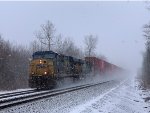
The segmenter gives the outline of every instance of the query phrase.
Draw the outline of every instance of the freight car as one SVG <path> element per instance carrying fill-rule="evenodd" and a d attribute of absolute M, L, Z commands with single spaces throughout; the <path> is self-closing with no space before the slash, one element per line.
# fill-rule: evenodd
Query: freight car
<path fill-rule="evenodd" d="M 94 72 L 94 74 L 101 73 L 105 72 L 106 71 L 105 68 L 106 70 L 105 63 L 106 65 L 105 61 L 95 57 L 85 57 L 85 60 L 91 63 L 92 65 L 92 72 Z"/>
<path fill-rule="evenodd" d="M 101 74 L 109 72 L 115 72 L 121 70 L 121 68 L 104 60 L 94 57 L 85 57 L 85 60 L 92 64 L 92 72 L 95 74 Z"/>

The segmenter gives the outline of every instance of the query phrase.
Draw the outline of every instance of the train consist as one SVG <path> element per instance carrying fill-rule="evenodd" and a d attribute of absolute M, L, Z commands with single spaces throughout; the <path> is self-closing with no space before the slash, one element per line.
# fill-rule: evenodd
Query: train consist
<path fill-rule="evenodd" d="M 85 57 L 85 59 L 84 60 L 75 58 L 71 56 L 67 56 L 51 51 L 38 51 L 34 53 L 33 52 L 32 58 L 33 58 L 30 64 L 29 77 L 29 87 L 34 88 L 40 89 L 43 88 L 51 88 L 56 86 L 58 82 L 63 80 L 69 78 L 73 80 L 78 80 L 82 78 L 85 78 L 87 74 L 92 73 L 91 76 L 92 76 L 97 73 L 104 73 L 108 71 L 118 71 L 122 69 L 118 67 L 101 59 L 94 57 Z"/>

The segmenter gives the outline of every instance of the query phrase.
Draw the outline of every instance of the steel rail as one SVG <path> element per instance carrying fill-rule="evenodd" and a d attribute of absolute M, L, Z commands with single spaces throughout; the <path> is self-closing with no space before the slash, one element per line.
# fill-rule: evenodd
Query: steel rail
<path fill-rule="evenodd" d="M 83 89 L 90 87 L 91 87 L 102 84 L 109 82 L 111 81 L 107 81 L 103 82 L 94 84 L 89 84 L 77 86 L 63 89 L 49 90 L 51 91 L 42 92 L 37 94 L 29 95 L 21 97 L 18 97 L 6 100 L 0 101 L 0 108 L 1 110 L 6 108 L 15 106 L 26 103 L 34 101 L 41 99 L 50 97 L 66 93 L 78 90 Z"/>
<path fill-rule="evenodd" d="M 15 96 L 26 94 L 32 93 L 37 91 L 35 90 L 25 90 L 27 91 L 22 91 L 14 92 L 10 93 L 0 94 L 0 99 L 6 98 L 10 97 Z"/>

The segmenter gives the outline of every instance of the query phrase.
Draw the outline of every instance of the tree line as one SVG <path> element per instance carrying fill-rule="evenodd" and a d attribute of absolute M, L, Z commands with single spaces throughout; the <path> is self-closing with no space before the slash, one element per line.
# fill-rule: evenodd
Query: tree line
<path fill-rule="evenodd" d="M 94 54 L 95 54 L 96 44 L 97 46 L 98 37 L 95 35 L 89 35 L 85 36 L 84 42 L 85 46 L 84 50 L 82 50 L 82 48 L 77 47 L 73 41 L 70 37 L 65 38 L 60 34 L 57 35 L 56 32 L 56 30 L 52 22 L 48 21 L 44 24 L 42 24 L 40 30 L 36 31 L 35 35 L 36 39 L 32 42 L 31 41 L 30 47 L 32 50 L 32 52 L 39 51 L 44 51 L 48 50 L 48 51 L 52 50 L 58 53 L 67 55 L 72 56 L 79 58 L 83 58 L 85 56 L 90 56 Z"/>
<path fill-rule="evenodd" d="M 28 66 L 29 64 L 28 59 L 30 55 L 29 56 L 29 52 L 25 47 L 21 46 L 16 46 L 9 42 L 4 40 L 0 34 L 0 89 L 3 90 L 8 90 L 20 88 L 24 88 L 27 87 L 28 71 Z"/>
<path fill-rule="evenodd" d="M 143 35 L 145 39 L 145 51 L 143 55 L 143 59 L 142 70 L 140 74 L 141 76 L 140 75 L 141 79 L 140 77 L 141 81 L 141 84 L 142 88 L 146 89 L 150 89 L 150 22 L 146 24 L 143 26 L 143 32 L 144 34 Z M 150 7 L 148 3 L 147 9 L 150 10 Z"/>
<path fill-rule="evenodd" d="M 143 55 L 143 60 L 142 71 L 141 76 L 142 74 L 141 78 L 142 82 L 140 83 L 142 83 L 142 87 L 148 89 L 146 88 L 150 88 L 150 23 L 145 25 L 144 26 L 144 36 L 146 41 L 145 46 L 145 51 Z"/>
<path fill-rule="evenodd" d="M 60 34 L 58 34 L 57 36 L 55 27 L 53 23 L 49 21 L 45 22 L 47 23 L 41 25 L 40 30 L 36 31 L 35 35 L 36 39 L 31 42 L 29 47 L 25 47 L 21 45 L 15 45 L 8 41 L 4 40 L 4 39 L 0 34 L 0 90 L 9 90 L 21 88 L 27 88 L 28 86 L 28 73 L 30 60 L 33 52 L 38 51 L 47 51 L 51 50 L 57 52 L 57 53 L 75 57 L 83 59 L 86 56 L 96 56 L 100 58 L 106 59 L 106 57 L 102 55 L 97 55 L 95 51 L 98 39 L 98 36 L 90 34 L 84 37 L 84 49 L 81 48 L 75 45 L 75 41 L 74 43 L 69 37 L 65 38 Z"/>

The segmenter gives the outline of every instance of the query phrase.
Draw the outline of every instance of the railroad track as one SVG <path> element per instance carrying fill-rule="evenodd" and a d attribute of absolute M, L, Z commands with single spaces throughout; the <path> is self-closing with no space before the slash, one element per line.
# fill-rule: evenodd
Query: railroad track
<path fill-rule="evenodd" d="M 2 99 L 14 96 L 19 96 L 20 95 L 32 93 L 36 91 L 37 90 L 30 89 L 32 90 L 28 90 L 22 91 L 14 92 L 2 94 L 0 94 L 0 100 L 2 100 Z"/>
<path fill-rule="evenodd" d="M 0 101 L 0 108 L 1 110 L 6 108 L 15 106 L 29 102 L 34 101 L 41 99 L 46 98 L 53 96 L 59 95 L 62 94 L 69 92 L 75 91 L 78 90 L 83 89 L 94 86 L 102 84 L 109 82 L 111 81 L 105 81 L 107 82 L 103 82 L 94 84 L 89 84 L 77 86 L 69 88 L 62 89 L 58 89 L 43 91 L 29 94 L 25 94 L 23 95 L 17 96 L 14 98 L 15 97 L 2 99 Z"/>

